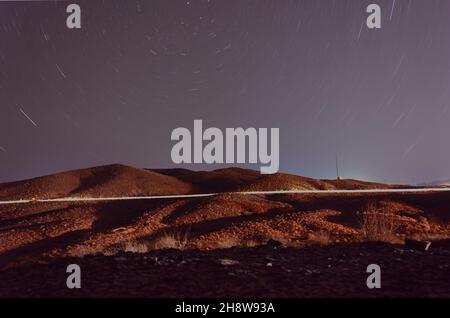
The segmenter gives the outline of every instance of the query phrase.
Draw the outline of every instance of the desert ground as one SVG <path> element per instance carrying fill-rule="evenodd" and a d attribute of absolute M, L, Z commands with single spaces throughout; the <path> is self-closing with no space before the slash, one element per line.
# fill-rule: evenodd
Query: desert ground
<path fill-rule="evenodd" d="M 404 189 L 405 186 L 374 183 L 352 180 L 320 180 L 285 174 L 263 175 L 251 170 L 232 168 L 206 172 L 177 169 L 156 170 L 140 169 L 119 165 L 111 165 L 67 172 L 18 182 L 0 184 L 0 201 L 19 200 L 34 200 L 26 204 L 0 204 L 0 297 L 409 297 L 450 297 L 450 192 L 386 193 L 333 193 L 303 194 L 295 193 L 247 195 L 236 193 L 244 191 L 366 189 Z M 39 199 L 194 194 L 212 192 L 220 194 L 211 197 L 116 201 L 62 202 L 38 202 Z M 82 268 L 82 288 L 74 291 L 66 287 L 66 266 L 74 263 Z M 366 287 L 366 267 L 374 262 L 382 267 L 382 288 L 375 290 Z M 409 244 L 412 240 L 433 242 L 428 250 Z"/>

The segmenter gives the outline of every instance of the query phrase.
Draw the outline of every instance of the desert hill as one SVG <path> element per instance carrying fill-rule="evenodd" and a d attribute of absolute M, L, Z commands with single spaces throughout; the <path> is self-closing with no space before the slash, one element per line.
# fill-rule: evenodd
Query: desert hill
<path fill-rule="evenodd" d="M 185 169 L 163 169 L 151 170 L 155 172 L 175 177 L 184 182 L 190 183 L 191 185 L 197 189 L 197 192 L 217 192 L 238 191 L 241 187 L 255 182 L 261 178 L 261 174 L 254 170 L 238 168 L 227 168 L 211 171 L 193 171 Z"/>
<path fill-rule="evenodd" d="M 182 181 L 178 178 L 148 170 L 131 167 L 116 164 L 114 165 L 102 166 L 65 172 L 22 181 L 0 184 L 0 200 L 8 200 L 40 198 L 76 197 L 89 196 L 102 197 L 174 194 L 183 194 L 192 192 L 192 185 Z"/>
<path fill-rule="evenodd" d="M 112 165 L 72 171 L 34 179 L 0 185 L 0 200 L 9 200 L 29 198 L 78 197 L 94 196 L 100 197 L 179 194 L 219 192 L 216 196 L 195 198 L 51 203 L 35 202 L 28 204 L 14 204 L 0 205 L 0 268 L 21 264 L 69 256 L 80 256 L 99 253 L 110 255 L 124 250 L 138 252 L 163 248 L 196 249 L 213 249 L 237 246 L 251 247 L 263 244 L 273 239 L 288 245 L 323 244 L 359 242 L 366 235 L 363 227 L 364 216 L 369 212 L 381 218 L 381 225 L 386 223 L 384 218 L 395 225 L 380 239 L 400 242 L 407 237 L 446 237 L 450 232 L 450 198 L 447 192 L 404 194 L 400 193 L 338 194 L 295 194 L 251 195 L 232 193 L 238 191 L 314 189 L 357 189 L 388 188 L 393 186 L 352 180 L 319 180 L 286 174 L 262 175 L 252 170 L 233 168 L 210 171 L 192 171 L 183 169 L 147 170 L 118 165 Z"/>
<path fill-rule="evenodd" d="M 127 196 L 164 195 L 199 193 L 249 191 L 295 190 L 356 189 L 389 188 L 393 186 L 354 180 L 321 180 L 281 173 L 270 175 L 262 175 L 258 172 L 253 170 L 237 168 L 229 168 L 210 171 L 193 171 L 185 169 L 141 169 L 118 164 L 76 170 L 15 182 L 0 184 L 0 200 L 41 199 L 65 197 L 104 197 Z"/>

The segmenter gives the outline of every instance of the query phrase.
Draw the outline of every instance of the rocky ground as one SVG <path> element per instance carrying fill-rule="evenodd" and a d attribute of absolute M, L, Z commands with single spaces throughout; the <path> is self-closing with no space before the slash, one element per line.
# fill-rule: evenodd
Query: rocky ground
<path fill-rule="evenodd" d="M 57 259 L 53 261 L 0 271 L 0 297 L 212 297 L 450 297 L 450 248 L 448 243 L 435 243 L 429 251 L 412 250 L 402 245 L 393 245 L 381 243 L 363 243 L 320 246 L 315 245 L 300 248 L 267 246 L 248 248 L 234 248 L 208 251 L 192 250 L 163 250 L 140 254 L 136 253 L 122 253 L 112 256 L 97 255 L 80 258 Z M 73 263 L 81 266 L 81 289 L 67 289 L 66 284 L 66 266 Z M 368 265 L 374 263 L 381 266 L 381 289 L 368 289 L 366 285 L 367 274 L 366 270 Z"/>

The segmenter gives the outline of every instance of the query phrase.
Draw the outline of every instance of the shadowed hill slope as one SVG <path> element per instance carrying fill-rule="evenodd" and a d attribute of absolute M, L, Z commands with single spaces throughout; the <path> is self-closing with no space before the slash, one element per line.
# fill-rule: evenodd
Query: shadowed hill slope
<path fill-rule="evenodd" d="M 60 173 L 17 182 L 7 183 L 0 185 L 0 200 L 9 200 L 39 198 L 54 198 L 68 196 L 78 197 L 83 196 L 109 197 L 116 196 L 183 194 L 192 192 L 192 186 L 188 183 L 184 182 L 178 178 L 143 169 L 139 169 L 118 164 L 77 170 Z"/>

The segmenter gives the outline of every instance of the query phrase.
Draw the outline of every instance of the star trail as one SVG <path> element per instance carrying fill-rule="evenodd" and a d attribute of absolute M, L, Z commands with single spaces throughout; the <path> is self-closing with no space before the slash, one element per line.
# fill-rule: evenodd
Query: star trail
<path fill-rule="evenodd" d="M 340 0 L 276 0 L 106 1 L 75 1 L 82 9 L 82 28 L 70 30 L 66 26 L 66 1 L 0 2 L 0 182 L 12 181 L 72 169 L 115 163 L 148 168 L 172 168 L 170 132 L 177 127 L 191 126 L 195 119 L 201 119 L 209 127 L 280 127 L 280 171 L 318 178 L 335 178 L 335 155 L 339 155 L 340 171 L 343 177 L 390 182 L 414 183 L 450 178 L 449 160 L 450 52 L 450 2 L 446 0 L 400 0 L 368 1 Z M 382 10 L 382 28 L 374 30 L 366 27 L 367 5 L 378 3 Z M 222 168 L 227 165 L 184 165 L 193 170 Z"/>

